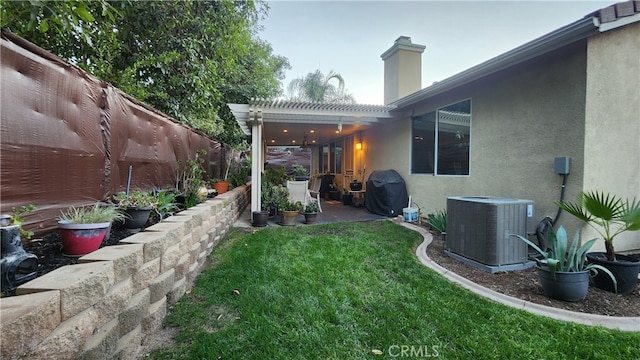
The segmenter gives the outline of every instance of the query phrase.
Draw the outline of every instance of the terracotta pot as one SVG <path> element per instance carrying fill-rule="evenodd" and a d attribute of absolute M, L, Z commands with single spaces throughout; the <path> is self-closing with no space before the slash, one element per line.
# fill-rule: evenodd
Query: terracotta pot
<path fill-rule="evenodd" d="M 292 226 L 296 225 L 296 221 L 298 214 L 299 216 L 299 211 L 281 211 L 281 215 L 282 219 L 281 225 L 286 226 Z"/>
<path fill-rule="evenodd" d="M 229 186 L 229 182 L 225 181 L 218 181 L 213 184 L 213 188 L 217 190 L 218 194 L 218 195 L 223 194 L 228 191 Z"/>
<path fill-rule="evenodd" d="M 58 227 L 59 227 L 62 240 L 64 255 L 76 257 L 82 256 L 92 252 L 98 249 L 104 239 L 111 222 L 88 224 L 73 224 L 62 222 L 58 222 Z"/>

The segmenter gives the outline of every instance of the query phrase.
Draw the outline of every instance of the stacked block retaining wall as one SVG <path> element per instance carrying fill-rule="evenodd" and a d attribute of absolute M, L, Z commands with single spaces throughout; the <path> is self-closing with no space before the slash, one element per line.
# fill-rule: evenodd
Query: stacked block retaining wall
<path fill-rule="evenodd" d="M 139 357 L 143 338 L 161 328 L 169 306 L 177 302 L 194 283 L 196 277 L 203 269 L 208 256 L 247 206 L 250 200 L 250 184 L 234 189 L 171 217 L 121 241 L 118 245 L 105 247 L 80 258 L 78 264 L 62 267 L 24 284 L 17 289 L 17 296 L 0 299 L 0 346 L 2 359 L 133 359 Z"/>

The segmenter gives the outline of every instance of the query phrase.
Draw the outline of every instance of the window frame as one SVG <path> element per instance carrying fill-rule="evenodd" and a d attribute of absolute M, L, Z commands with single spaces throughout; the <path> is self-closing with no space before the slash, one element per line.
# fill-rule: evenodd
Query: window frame
<path fill-rule="evenodd" d="M 344 166 L 345 158 L 345 145 L 344 138 L 329 142 L 319 146 L 319 167 L 320 173 L 326 173 L 328 170 L 330 174 L 342 174 L 345 170 Z"/>
<path fill-rule="evenodd" d="M 460 177 L 467 177 L 471 176 L 471 143 L 472 133 L 473 111 L 473 103 L 472 98 L 466 98 L 444 105 L 423 113 L 417 116 L 412 116 L 411 120 L 410 163 L 410 174 L 414 175 L 449 176 Z M 440 137 L 440 111 L 450 106 L 465 102 L 469 100 L 469 119 L 468 134 L 469 138 L 468 147 L 468 168 L 466 174 L 442 174 L 438 172 L 439 165 L 440 161 L 439 157 Z M 433 138 L 433 172 L 414 172 L 414 160 L 416 155 L 414 152 L 414 141 L 416 136 L 415 121 L 419 118 L 432 113 L 435 114 L 435 122 Z"/>

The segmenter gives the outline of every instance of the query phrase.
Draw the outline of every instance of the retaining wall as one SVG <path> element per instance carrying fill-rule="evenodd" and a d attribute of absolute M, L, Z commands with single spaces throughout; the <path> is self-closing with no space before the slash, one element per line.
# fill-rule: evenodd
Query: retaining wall
<path fill-rule="evenodd" d="M 78 265 L 64 266 L 20 286 L 17 290 L 18 296 L 0 299 L 0 343 L 2 359 L 133 359 L 139 356 L 142 341 L 146 335 L 151 334 L 161 327 L 169 306 L 177 302 L 194 283 L 196 276 L 202 271 L 208 256 L 250 202 L 250 185 L 239 187 L 171 217 L 121 241 L 119 245 L 105 247 L 80 258 Z"/>

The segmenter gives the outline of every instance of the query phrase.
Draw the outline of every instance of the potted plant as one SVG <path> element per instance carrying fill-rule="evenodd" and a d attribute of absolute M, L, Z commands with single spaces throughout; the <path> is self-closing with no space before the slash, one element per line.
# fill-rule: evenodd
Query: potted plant
<path fill-rule="evenodd" d="M 272 187 L 271 190 L 269 205 L 270 216 L 272 216 L 279 212 L 280 207 L 282 203 L 288 199 L 289 195 L 289 189 L 279 184 Z"/>
<path fill-rule="evenodd" d="M 556 233 L 551 226 L 547 232 L 547 243 L 550 249 L 548 252 L 544 251 L 531 241 L 519 235 L 513 235 L 533 248 L 542 256 L 535 258 L 539 280 L 546 295 L 552 298 L 565 301 L 583 301 L 588 291 L 589 277 L 590 273 L 606 274 L 613 282 L 615 288 L 615 279 L 612 273 L 603 266 L 586 262 L 586 253 L 598 239 L 591 239 L 578 248 L 580 240 L 579 230 L 577 231 L 570 246 L 568 244 L 566 230 L 561 226 Z"/>
<path fill-rule="evenodd" d="M 345 187 L 344 192 L 342 197 L 343 201 L 343 205 L 352 205 L 353 203 L 353 194 L 349 193 Z"/>
<path fill-rule="evenodd" d="M 318 209 L 319 211 L 318 204 L 314 201 L 310 201 L 304 208 L 305 223 L 308 224 L 315 224 L 317 221 Z"/>
<path fill-rule="evenodd" d="M 340 193 L 338 189 L 337 184 L 334 182 L 333 182 L 329 184 L 329 195 L 331 200 L 339 200 L 340 198 Z"/>
<path fill-rule="evenodd" d="M 300 202 L 294 202 L 287 200 L 285 200 L 280 202 L 279 206 L 279 210 L 281 214 L 282 218 L 281 225 L 286 226 L 292 226 L 296 224 L 296 219 L 301 209 L 302 205 Z"/>
<path fill-rule="evenodd" d="M 349 184 L 351 191 L 361 191 L 363 186 L 362 182 L 360 182 L 356 179 L 358 178 L 354 178 L 350 184 Z"/>
<path fill-rule="evenodd" d="M 265 206 L 264 205 L 262 206 L 263 210 L 255 211 L 252 212 L 252 226 L 257 227 L 263 227 L 267 226 L 269 216 L 269 212 L 268 210 L 264 210 Z"/>
<path fill-rule="evenodd" d="M 297 163 L 292 165 L 291 170 L 291 174 L 295 180 L 299 181 L 303 181 L 308 179 L 307 173 L 307 169 L 303 166 Z"/>
<path fill-rule="evenodd" d="M 62 240 L 64 254 L 68 256 L 82 256 L 98 249 L 100 246 L 112 221 L 120 221 L 125 219 L 125 215 L 114 207 L 106 207 L 102 204 L 98 202 L 91 206 L 77 208 L 73 206 L 62 212 L 59 218 L 58 225 Z"/>
<path fill-rule="evenodd" d="M 176 201 L 181 204 L 184 208 L 190 208 L 206 200 L 209 195 L 209 193 L 205 185 L 204 177 L 206 173 L 204 166 L 204 159 L 207 153 L 205 150 L 199 150 L 193 159 L 188 159 L 185 163 L 181 160 L 177 160 L 176 183 L 175 187 L 179 193 L 176 197 Z"/>
<path fill-rule="evenodd" d="M 122 192 L 115 195 L 114 200 L 123 213 L 126 214 L 124 221 L 124 227 L 131 232 L 138 232 L 143 228 L 149 219 L 152 210 L 157 206 L 158 198 L 153 192 L 136 189 L 128 194 Z"/>
<path fill-rule="evenodd" d="M 640 202 L 625 200 L 620 197 L 602 192 L 594 191 L 586 193 L 582 191 L 574 203 L 561 201 L 556 203 L 559 207 L 593 228 L 604 240 L 606 252 L 595 252 L 587 254 L 587 258 L 590 263 L 602 265 L 613 273 L 617 282 L 617 294 L 627 294 L 633 291 L 637 284 L 640 267 L 640 261 L 632 257 L 616 254 L 614 248 L 613 241 L 616 236 L 626 231 L 635 231 L 640 230 Z M 616 288 L 615 284 L 606 276 L 599 274 L 594 279 L 596 286 L 601 289 L 614 292 Z"/>
<path fill-rule="evenodd" d="M 165 218 L 169 216 L 173 215 L 174 211 L 178 210 L 178 207 L 175 201 L 176 194 L 165 190 L 157 190 L 154 191 L 156 203 L 151 214 L 151 219 L 154 224 L 161 221 Z"/>
<path fill-rule="evenodd" d="M 272 184 L 268 182 L 263 180 L 261 186 L 261 210 L 255 211 L 252 212 L 252 226 L 257 227 L 262 227 L 266 226 L 270 214 L 269 210 L 272 202 L 273 186 Z"/>
<path fill-rule="evenodd" d="M 223 194 L 228 191 L 229 187 L 229 181 L 227 181 L 229 174 L 233 161 L 235 153 L 235 149 L 231 149 L 231 153 L 226 158 L 226 168 L 224 173 L 224 177 L 222 179 L 216 178 L 212 179 L 212 184 L 213 188 L 217 190 L 218 194 Z"/>

